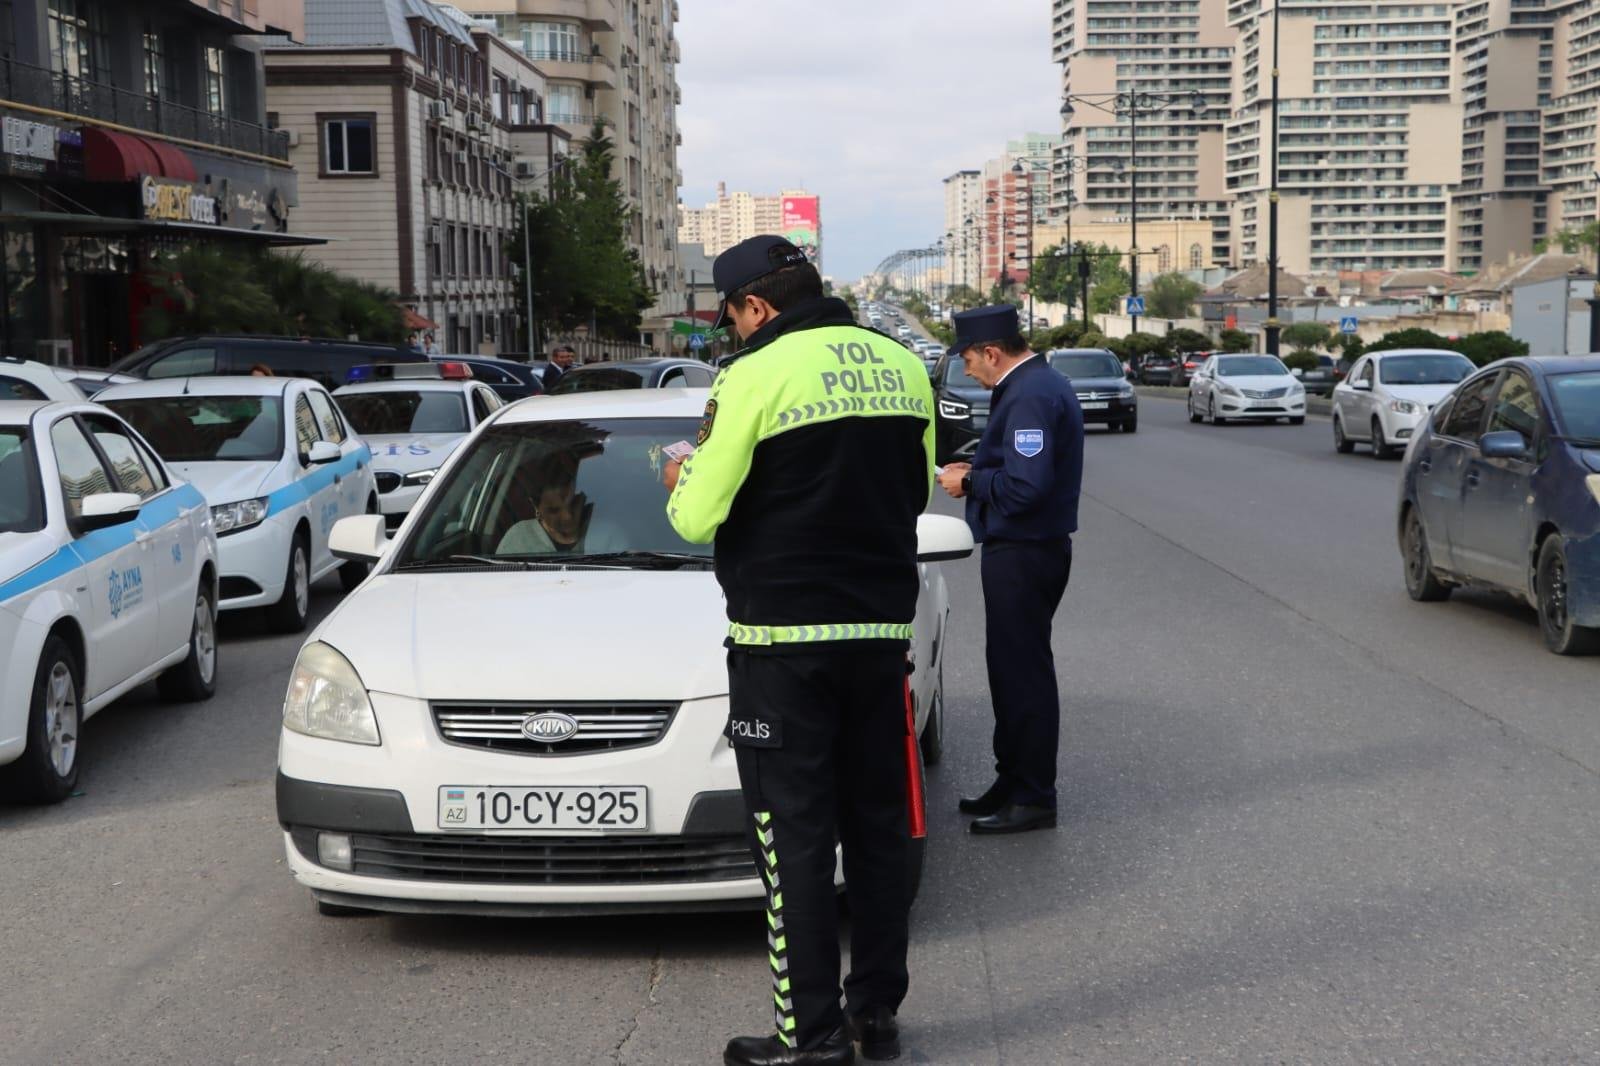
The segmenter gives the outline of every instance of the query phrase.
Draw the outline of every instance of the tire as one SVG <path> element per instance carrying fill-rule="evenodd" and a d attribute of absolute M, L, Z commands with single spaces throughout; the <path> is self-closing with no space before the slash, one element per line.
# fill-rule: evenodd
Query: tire
<path fill-rule="evenodd" d="M 1208 412 L 1211 423 L 1215 426 L 1227 425 L 1228 420 L 1226 417 L 1217 415 L 1216 410 L 1215 397 L 1213 394 L 1208 401 Z"/>
<path fill-rule="evenodd" d="M 1371 455 L 1376 460 L 1385 461 L 1391 459 L 1394 454 L 1394 449 L 1385 442 L 1381 423 L 1378 419 L 1374 417 L 1371 428 Z"/>
<path fill-rule="evenodd" d="M 1305 421 L 1305 416 L 1293 416 L 1288 419 L 1288 423 L 1295 426 L 1304 425 Z"/>
<path fill-rule="evenodd" d="M 332 903 L 318 899 L 315 904 L 319 914 L 326 917 L 341 918 L 366 916 L 378 913 L 373 911 L 361 908 Z"/>
<path fill-rule="evenodd" d="M 1137 418 L 1125 420 L 1121 425 L 1121 430 L 1125 433 L 1135 433 L 1137 430 Z"/>
<path fill-rule="evenodd" d="M 1559 534 L 1551 534 L 1541 545 L 1536 566 L 1537 610 L 1544 642 L 1549 650 L 1560 655 L 1593 655 L 1600 652 L 1600 629 L 1575 625 L 1568 611 L 1568 587 L 1564 547 Z"/>
<path fill-rule="evenodd" d="M 31 690 L 24 751 L 16 761 L 0 770 L 8 797 L 23 803 L 49 804 L 63 801 L 75 790 L 79 775 L 79 743 L 82 721 L 81 685 L 82 669 L 71 647 L 60 636 L 51 636 L 45 642 Z"/>
<path fill-rule="evenodd" d="M 1411 599 L 1418 602 L 1436 602 L 1446 600 L 1451 592 L 1451 586 L 1440 580 L 1433 569 L 1424 526 L 1417 509 L 1413 507 L 1408 510 L 1405 522 L 1402 552 L 1405 570 L 1406 588 Z"/>
<path fill-rule="evenodd" d="M 943 663 L 941 658 L 939 670 L 928 718 L 919 740 L 919 745 L 924 766 L 937 766 L 943 756 L 944 710 Z"/>
<path fill-rule="evenodd" d="M 352 591 L 360 585 L 370 573 L 370 564 L 352 561 L 344 561 L 338 569 L 339 578 L 342 589 L 347 593 Z M 379 514 L 377 499 L 369 497 L 365 513 L 369 515 Z"/>
<path fill-rule="evenodd" d="M 188 655 L 182 662 L 165 670 L 158 680 L 158 691 L 164 699 L 179 702 L 198 702 L 210 699 L 215 693 L 218 656 L 217 629 L 217 613 L 213 590 L 208 582 L 203 581 L 196 595 L 194 617 L 192 621 Z"/>
<path fill-rule="evenodd" d="M 306 627 L 309 615 L 310 581 L 309 552 L 306 535 L 297 532 L 293 540 L 286 568 L 284 591 L 279 601 L 267 609 L 268 622 L 275 631 L 282 633 L 302 632 Z"/>
<path fill-rule="evenodd" d="M 1193 398 L 1191 394 L 1186 403 L 1189 421 L 1193 424 L 1197 424 L 1203 422 L 1203 416 L 1196 412 L 1193 403 Z"/>
<path fill-rule="evenodd" d="M 1354 442 L 1350 441 L 1345 434 L 1342 419 L 1336 414 L 1333 420 L 1334 447 L 1338 454 L 1351 454 L 1354 450 Z"/>

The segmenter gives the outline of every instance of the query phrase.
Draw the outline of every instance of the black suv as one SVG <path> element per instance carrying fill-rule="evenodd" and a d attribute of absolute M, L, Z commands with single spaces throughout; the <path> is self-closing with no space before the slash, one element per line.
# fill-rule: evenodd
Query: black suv
<path fill-rule="evenodd" d="M 350 367 L 376 363 L 427 362 L 426 354 L 398 345 L 350 341 L 256 336 L 195 336 L 164 339 L 140 348 L 113 365 L 112 371 L 147 379 L 221 375 L 248 375 L 254 366 L 265 366 L 274 376 L 311 378 L 331 390 L 345 384 Z"/>
<path fill-rule="evenodd" d="M 967 374 L 962 357 L 946 354 L 936 364 L 931 375 L 937 410 L 936 433 L 936 449 L 939 463 L 970 460 L 987 424 L 991 401 L 990 392 Z"/>

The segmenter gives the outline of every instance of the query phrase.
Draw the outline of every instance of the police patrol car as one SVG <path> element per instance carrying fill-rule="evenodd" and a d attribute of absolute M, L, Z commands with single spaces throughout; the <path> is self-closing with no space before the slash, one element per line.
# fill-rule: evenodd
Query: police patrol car
<path fill-rule="evenodd" d="M 176 477 L 123 422 L 102 407 L 82 402 L 0 401 L 0 782 L 11 796 L 33 802 L 58 802 L 71 792 L 78 778 L 80 733 L 83 721 L 135 686 L 157 676 L 162 694 L 171 699 L 207 699 L 215 688 L 216 542 L 203 496 Z"/>
<path fill-rule="evenodd" d="M 329 394 L 312 380 L 263 377 L 197 377 L 155 380 L 107 388 L 96 398 L 129 421 L 176 471 L 203 492 L 211 510 L 219 545 L 221 610 L 266 607 L 273 627 L 290 633 L 306 627 L 311 583 L 337 568 L 345 588 L 354 588 L 366 575 L 366 567 L 337 560 L 328 550 L 328 532 L 340 518 L 378 511 L 369 449 L 342 418 Z"/>
<path fill-rule="evenodd" d="M 73 380 L 73 371 L 33 361 L 10 358 L 0 358 L 0 400 L 40 400 L 70 402 L 85 399 L 85 394 Z"/>
<path fill-rule="evenodd" d="M 333 394 L 343 413 L 371 449 L 380 510 L 390 530 L 398 528 L 442 463 L 477 426 L 504 403 L 489 385 L 473 380 L 473 369 L 463 362 L 444 361 L 427 364 L 379 364 L 352 368 L 351 383 L 336 390 Z"/>
<path fill-rule="evenodd" d="M 374 575 L 334 610 L 303 647 L 291 673 L 281 734 L 277 803 L 290 868 L 326 913 L 371 909 L 410 912 L 509 913 L 721 907 L 760 903 L 765 889 L 750 856 L 734 753 L 727 741 L 726 617 L 708 546 L 686 544 L 668 524 L 661 473 L 666 448 L 695 437 L 709 393 L 705 390 L 630 390 L 544 398 L 504 408 L 464 443 L 440 470 L 393 541 L 377 515 L 345 520 L 332 533 L 336 552 L 375 565 Z M 939 757 L 943 720 L 942 660 L 948 597 L 937 560 L 972 552 L 971 533 L 960 519 L 925 515 L 919 528 L 920 578 L 910 689 L 925 762 Z"/>

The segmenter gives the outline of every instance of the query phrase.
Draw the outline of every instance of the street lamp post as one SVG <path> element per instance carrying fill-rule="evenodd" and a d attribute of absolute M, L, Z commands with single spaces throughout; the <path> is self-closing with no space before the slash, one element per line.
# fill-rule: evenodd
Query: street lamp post
<path fill-rule="evenodd" d="M 1596 261 L 1594 286 L 1588 301 L 1590 314 L 1589 353 L 1600 353 L 1600 169 L 1596 169 L 1593 174 L 1595 182 L 1596 220 Z"/>
<path fill-rule="evenodd" d="M 532 361 L 537 351 L 536 325 L 534 313 L 533 286 L 531 267 L 531 201 L 525 194 L 522 199 L 524 262 L 525 311 L 528 345 L 528 359 Z M 564 155 L 552 166 L 543 172 L 523 178 L 518 178 L 505 171 L 501 171 L 514 185 L 524 185 L 552 176 L 569 163 L 573 157 Z"/>
<path fill-rule="evenodd" d="M 1279 196 L 1278 186 L 1279 98 L 1279 14 L 1282 0 L 1273 0 L 1273 42 L 1271 80 L 1271 109 L 1272 123 L 1270 145 L 1269 242 L 1268 317 L 1263 327 L 1267 355 L 1278 356 L 1280 351 L 1280 324 L 1278 318 L 1278 218 Z"/>

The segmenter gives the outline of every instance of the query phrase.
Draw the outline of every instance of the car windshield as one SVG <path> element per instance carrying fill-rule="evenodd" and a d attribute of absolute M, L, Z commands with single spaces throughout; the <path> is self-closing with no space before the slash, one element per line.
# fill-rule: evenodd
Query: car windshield
<path fill-rule="evenodd" d="M 1583 372 L 1555 375 L 1550 378 L 1551 390 L 1564 432 L 1568 437 L 1600 445 L 1600 372 L 1587 371 Z"/>
<path fill-rule="evenodd" d="M 969 375 L 966 371 L 964 361 L 958 358 L 952 358 L 947 364 L 944 377 L 944 385 L 952 388 L 975 389 L 982 388 L 981 384 Z"/>
<path fill-rule="evenodd" d="M 1069 378 L 1119 378 L 1123 376 L 1122 368 L 1119 360 L 1113 355 L 1097 353 L 1073 354 L 1054 354 L 1048 357 L 1051 367 Z"/>
<path fill-rule="evenodd" d="M 666 513 L 667 493 L 661 482 L 663 447 L 695 438 L 700 423 L 695 418 L 549 421 L 493 425 L 474 440 L 415 519 L 417 532 L 402 548 L 397 569 L 456 563 L 570 562 L 581 556 L 600 556 L 617 565 L 657 565 L 663 560 L 710 562 L 710 546 L 685 543 L 670 526 Z"/>
<path fill-rule="evenodd" d="M 285 435 L 278 396 L 179 396 L 112 399 L 105 404 L 135 427 L 166 462 L 277 460 L 282 455 Z"/>
<path fill-rule="evenodd" d="M 1217 374 L 1222 377 L 1247 376 L 1266 376 L 1289 375 L 1289 370 L 1277 358 L 1270 356 L 1240 356 L 1217 360 Z"/>
<path fill-rule="evenodd" d="M 44 528 L 44 512 L 37 465 L 26 431 L 20 428 L 8 427 L 0 430 L 0 532 L 35 532 Z"/>
<path fill-rule="evenodd" d="M 563 375 L 550 392 L 551 396 L 585 392 L 631 390 L 645 388 L 645 380 L 641 373 L 632 369 L 616 368 L 588 368 Z"/>
<path fill-rule="evenodd" d="M 359 434 L 369 436 L 417 433 L 458 434 L 467 432 L 468 426 L 465 398 L 461 393 L 432 390 L 375 390 L 370 392 L 343 394 L 336 397 L 337 403 Z"/>
<path fill-rule="evenodd" d="M 1430 355 L 1387 356 L 1379 360 L 1379 375 L 1382 383 L 1393 385 L 1432 385 L 1457 384 L 1475 370 L 1473 363 L 1464 356 L 1453 354 Z"/>

